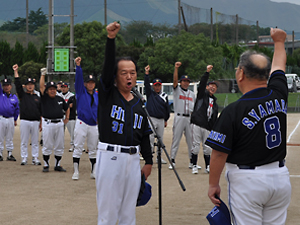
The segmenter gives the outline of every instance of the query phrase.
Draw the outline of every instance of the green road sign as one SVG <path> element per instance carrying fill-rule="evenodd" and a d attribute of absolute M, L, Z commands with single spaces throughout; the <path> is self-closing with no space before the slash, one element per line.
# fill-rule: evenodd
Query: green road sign
<path fill-rule="evenodd" d="M 69 49 L 55 49 L 55 58 L 54 71 L 57 72 L 64 72 L 69 71 Z"/>

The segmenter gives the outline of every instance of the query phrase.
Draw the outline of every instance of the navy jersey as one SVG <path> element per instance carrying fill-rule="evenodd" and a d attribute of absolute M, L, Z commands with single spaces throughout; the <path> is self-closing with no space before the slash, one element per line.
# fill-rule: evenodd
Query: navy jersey
<path fill-rule="evenodd" d="M 208 138 L 205 144 L 218 151 L 228 153 L 227 162 L 240 165 L 259 166 L 284 159 L 286 155 L 286 120 L 288 91 L 286 77 L 283 71 L 278 70 L 273 72 L 269 80 L 267 88 L 258 88 L 246 93 L 237 101 L 227 106 L 222 112 Z"/>
<path fill-rule="evenodd" d="M 99 133 L 99 138 L 101 142 L 127 146 L 134 146 L 141 145 L 141 152 L 147 163 L 152 163 L 152 156 L 149 138 L 149 134 L 152 132 L 148 122 L 146 113 L 143 109 L 143 104 L 141 100 L 135 96 L 132 100 L 128 101 L 124 99 L 122 95 L 114 84 L 114 77 L 115 47 L 114 39 L 107 39 L 105 60 L 103 73 L 100 79 L 99 88 L 99 102 L 98 115 L 99 127 L 98 125 Z M 148 144 L 143 144 L 143 138 L 148 138 Z"/>

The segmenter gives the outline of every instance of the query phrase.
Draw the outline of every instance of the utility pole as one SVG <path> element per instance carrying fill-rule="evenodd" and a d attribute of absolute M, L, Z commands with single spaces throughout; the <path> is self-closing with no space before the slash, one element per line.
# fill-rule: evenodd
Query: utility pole
<path fill-rule="evenodd" d="M 259 21 L 257 21 L 256 24 L 257 40 L 257 44 L 259 47 L 259 41 L 260 43 L 259 36 Z"/>
<path fill-rule="evenodd" d="M 29 24 L 28 26 L 29 21 L 28 16 L 29 18 L 28 13 L 28 9 L 29 11 L 28 6 L 28 0 L 26 0 L 26 47 L 28 47 L 29 37 Z"/>
<path fill-rule="evenodd" d="M 181 27 L 181 5 L 180 0 L 178 0 L 178 32 L 180 35 Z"/>
<path fill-rule="evenodd" d="M 238 14 L 236 14 L 236 45 L 240 44 L 239 43 L 238 36 L 238 27 L 239 23 L 238 18 Z"/>
<path fill-rule="evenodd" d="M 69 66 L 70 72 L 75 72 L 74 71 L 74 0 L 71 0 L 71 7 L 70 24 L 70 57 Z M 75 90 L 74 85 L 74 74 L 72 74 L 70 73 L 69 79 L 70 89 L 72 91 L 74 91 Z"/>
<path fill-rule="evenodd" d="M 52 17 L 53 19 L 53 13 L 52 9 L 53 3 L 52 1 L 54 0 L 49 0 L 49 6 L 48 23 L 48 51 L 47 68 L 47 72 L 50 73 L 52 72 L 52 68 L 53 52 L 53 41 L 52 37 L 53 28 L 52 24 L 53 22 Z M 50 78 L 50 76 L 48 76 L 48 81 L 52 80 L 52 74 Z"/>
<path fill-rule="evenodd" d="M 107 0 L 104 0 L 104 15 L 105 19 L 104 17 L 105 25 L 106 27 L 107 23 Z"/>
<path fill-rule="evenodd" d="M 211 38 L 210 36 L 212 42 L 213 40 L 213 8 L 211 8 L 210 11 L 211 23 L 211 28 L 210 26 L 211 29 L 211 33 L 210 31 L 211 34 Z"/>

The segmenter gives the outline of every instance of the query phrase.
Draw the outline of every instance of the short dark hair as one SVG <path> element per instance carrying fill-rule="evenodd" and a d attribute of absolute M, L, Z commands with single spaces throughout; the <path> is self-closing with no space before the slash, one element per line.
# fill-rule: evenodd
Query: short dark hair
<path fill-rule="evenodd" d="M 118 63 L 121 61 L 132 61 L 134 64 L 136 69 L 136 73 L 138 70 L 137 63 L 135 61 L 131 56 L 124 56 L 126 57 L 121 57 L 117 58 L 115 62 L 114 73 L 115 77 L 117 75 L 118 67 Z"/>
<path fill-rule="evenodd" d="M 251 51 L 249 50 L 241 54 L 239 62 L 239 67 L 243 69 L 245 74 L 247 78 L 252 78 L 260 80 L 266 80 L 269 78 L 269 74 L 271 69 L 271 62 L 269 57 L 262 53 L 258 53 L 255 51 Z M 257 65 L 253 62 L 253 56 L 255 55 L 260 55 L 266 58 L 267 64 L 262 68 Z"/>

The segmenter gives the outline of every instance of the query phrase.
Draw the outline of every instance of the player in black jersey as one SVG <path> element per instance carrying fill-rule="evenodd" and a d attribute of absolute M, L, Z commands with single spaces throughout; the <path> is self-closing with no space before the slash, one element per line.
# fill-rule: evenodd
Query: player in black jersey
<path fill-rule="evenodd" d="M 43 145 L 42 151 L 43 155 L 44 165 L 43 172 L 49 172 L 49 160 L 53 149 L 54 149 L 55 161 L 55 165 L 54 170 L 61 172 L 67 172 L 60 164 L 61 159 L 64 152 L 64 124 L 68 123 L 69 117 L 69 109 L 68 105 L 62 97 L 56 95 L 56 91 L 57 85 L 52 81 L 47 83 L 45 88 L 45 80 L 46 68 L 42 68 L 41 71 L 40 84 L 42 117 Z M 63 121 L 64 114 L 65 110 L 65 118 Z"/>
<path fill-rule="evenodd" d="M 98 148 L 96 168 L 96 180 L 98 215 L 98 225 L 116 224 L 117 220 L 120 224 L 135 225 L 135 212 L 136 204 L 141 182 L 141 173 L 145 175 L 146 179 L 150 175 L 153 163 L 149 135 L 152 132 L 148 122 L 146 113 L 142 108 L 143 104 L 142 101 L 131 93 L 132 88 L 136 86 L 137 72 L 136 65 L 130 57 L 121 58 L 120 60 L 115 60 L 115 38 L 120 28 L 120 24 L 113 22 L 106 27 L 108 35 L 105 53 L 105 58 L 104 69 L 98 86 L 99 88 L 98 125 L 100 142 Z M 141 171 L 139 151 L 145 160 L 145 164 Z"/>
<path fill-rule="evenodd" d="M 288 170 L 285 165 L 286 147 L 286 122 L 288 91 L 285 73 L 286 59 L 285 44 L 286 33 L 279 29 L 271 29 L 271 36 L 274 42 L 274 52 L 272 64 L 267 56 L 249 50 L 241 55 L 236 74 L 237 83 L 243 95 L 239 100 L 231 104 L 224 109 L 209 135 L 206 144 L 213 148 L 211 159 L 208 196 L 215 205 L 219 205 L 220 201 L 215 196 L 220 196 L 219 178 L 226 162 L 226 178 L 228 182 L 228 196 L 230 208 L 232 212 L 233 224 L 245 225 L 254 224 L 285 224 L 287 210 L 291 196 L 291 187 Z"/>

